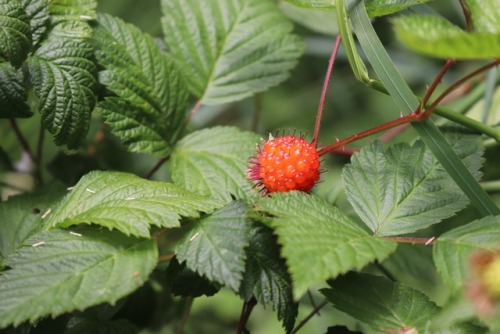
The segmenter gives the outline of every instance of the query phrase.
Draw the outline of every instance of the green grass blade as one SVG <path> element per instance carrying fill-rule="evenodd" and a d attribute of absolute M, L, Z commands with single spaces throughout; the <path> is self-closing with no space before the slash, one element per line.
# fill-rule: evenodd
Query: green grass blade
<path fill-rule="evenodd" d="M 394 66 L 381 42 L 375 32 L 362 2 L 357 0 L 351 10 L 351 21 L 359 42 L 379 78 L 384 84 L 397 105 L 403 113 L 410 113 L 418 107 L 418 101 L 400 74 Z M 413 123 L 414 128 L 425 143 L 457 184 L 469 198 L 474 206 L 484 215 L 498 215 L 500 211 L 491 199 L 459 159 L 436 126 L 430 120 L 420 123 Z"/>

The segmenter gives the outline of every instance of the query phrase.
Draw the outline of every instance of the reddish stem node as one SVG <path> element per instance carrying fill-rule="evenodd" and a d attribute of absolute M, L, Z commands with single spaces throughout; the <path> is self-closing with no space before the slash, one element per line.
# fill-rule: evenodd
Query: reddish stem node
<path fill-rule="evenodd" d="M 435 238 L 437 237 L 426 238 L 406 237 L 385 237 L 385 239 L 395 241 L 399 243 L 406 243 L 417 244 L 430 245 L 434 244 L 437 239 Z"/>

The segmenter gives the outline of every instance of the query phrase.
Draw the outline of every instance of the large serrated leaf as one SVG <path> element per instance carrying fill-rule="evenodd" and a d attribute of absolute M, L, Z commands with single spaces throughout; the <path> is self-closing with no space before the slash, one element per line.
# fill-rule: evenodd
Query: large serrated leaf
<path fill-rule="evenodd" d="M 412 332 L 424 333 L 425 327 L 429 319 L 438 311 L 438 307 L 424 294 L 403 284 L 391 281 L 383 277 L 360 273 L 351 273 L 340 277 L 330 283 L 331 288 L 325 289 L 321 291 L 336 308 L 371 326 L 376 332 L 389 333 L 408 333 Z"/>
<path fill-rule="evenodd" d="M 343 169 L 343 178 L 346 185 L 346 193 L 349 201 L 357 213 L 371 230 L 377 235 L 392 235 L 409 233 L 427 227 L 453 215 L 469 203 L 468 199 L 462 191 L 453 181 L 434 156 L 419 140 L 412 146 L 401 144 L 384 149 L 380 142 L 375 142 L 352 157 L 351 163 Z M 458 155 L 470 169 L 477 178 L 481 175 L 479 171 L 481 164 L 482 151 L 479 138 L 475 136 L 466 136 L 460 137 L 456 134 L 451 144 Z"/>
<path fill-rule="evenodd" d="M 479 251 L 487 251 L 498 250 L 500 247 L 500 216 L 487 217 L 449 231 L 441 235 L 436 241 L 434 245 L 433 254 L 434 261 L 438 270 L 445 282 L 455 289 L 462 288 L 471 277 L 470 266 L 471 255 Z"/>
<path fill-rule="evenodd" d="M 107 69 L 100 73 L 100 81 L 117 96 L 107 98 L 98 104 L 98 108 L 102 111 L 105 120 L 111 127 L 113 132 L 122 139 L 129 150 L 135 152 L 149 153 L 159 157 L 167 156 L 177 140 L 184 121 L 188 94 L 184 84 L 172 61 L 162 52 L 149 35 L 142 33 L 139 29 L 116 18 L 106 15 L 99 15 L 99 23 L 94 39 L 98 49 L 96 58 Z"/>
<path fill-rule="evenodd" d="M 221 205 L 219 201 L 191 193 L 173 184 L 146 180 L 131 174 L 119 172 L 105 172 L 95 171 L 84 176 L 58 206 L 53 209 L 46 222 L 49 227 L 66 227 L 83 223 L 92 223 L 112 229 L 116 229 L 128 235 L 144 237 L 149 237 L 151 225 L 170 228 L 179 227 L 180 216 L 189 217 L 198 217 L 200 211 L 209 212 Z"/>
<path fill-rule="evenodd" d="M 254 225 L 250 231 L 249 244 L 247 251 L 247 260 L 242 283 L 240 289 L 240 293 L 245 300 L 249 300 L 253 297 L 257 298 L 262 305 L 266 306 L 271 305 L 273 309 L 277 311 L 277 318 L 283 322 L 283 326 L 288 334 L 293 329 L 298 312 L 298 305 L 293 299 L 292 284 L 290 275 L 287 270 L 285 261 L 280 254 L 280 248 L 277 242 L 276 237 L 271 229 L 261 225 Z"/>
<path fill-rule="evenodd" d="M 50 0 L 49 3 L 50 13 L 56 23 L 64 21 L 76 21 L 93 19 L 97 18 L 96 17 L 97 0 Z"/>
<path fill-rule="evenodd" d="M 245 249 L 248 245 L 249 241 L 248 233 L 250 229 L 250 225 L 244 218 L 247 208 L 244 202 L 235 201 L 215 212 L 211 215 L 198 221 L 191 231 L 187 234 L 183 241 L 179 243 L 176 249 L 176 256 L 180 262 L 185 262 L 187 267 L 203 275 L 209 279 L 220 283 L 230 288 L 234 291 L 238 291 L 242 279 L 243 271 L 245 267 Z"/>
<path fill-rule="evenodd" d="M 303 44 L 299 37 L 291 34 L 292 25 L 283 15 L 272 1 L 264 0 L 220 0 L 216 1 L 196 0 L 162 0 L 163 18 L 163 29 L 170 53 L 179 66 L 187 81 L 191 92 L 205 104 L 218 104 L 238 100 L 277 85 L 289 76 L 289 72 L 296 64 L 303 50 Z"/>
<path fill-rule="evenodd" d="M 14 68 L 10 63 L 4 62 L 0 62 L 0 118 L 23 117 L 30 117 L 32 114 L 30 107 L 26 104 L 27 96 L 26 90 L 24 86 L 22 70 Z"/>
<path fill-rule="evenodd" d="M 21 3 L 17 0 L 0 0 L 0 59 L 9 61 L 13 66 L 18 67 L 24 62 L 30 50 L 32 43 L 32 34 L 30 26 L 30 20 L 25 11 Z"/>
<path fill-rule="evenodd" d="M 467 33 L 446 20 L 436 16 L 415 14 L 398 17 L 393 20 L 395 30 L 398 37 L 405 45 L 414 50 L 428 55 L 442 58 L 471 59 L 494 58 L 500 56 L 500 32 L 493 32 L 487 31 Z"/>
<path fill-rule="evenodd" d="M 300 24 L 314 31 L 324 34 L 335 36 L 338 32 L 338 25 L 336 19 L 336 13 L 332 10 L 314 9 L 314 8 L 305 10 L 296 6 L 290 4 L 286 2 L 280 2 L 280 8 L 287 17 Z"/>
<path fill-rule="evenodd" d="M 26 241 L 26 246 L 8 258 L 5 264 L 13 268 L 0 274 L 0 329 L 9 325 L 17 325 L 25 321 L 32 322 L 47 315 L 56 316 L 66 312 L 82 309 L 105 302 L 113 303 L 130 293 L 142 285 L 157 264 L 158 251 L 154 240 L 131 238 L 119 233 L 89 228 L 80 228 L 72 231 L 56 230 L 46 231 L 36 235 Z"/>
<path fill-rule="evenodd" d="M 301 192 L 275 193 L 271 197 L 263 198 L 257 205 L 258 210 L 274 217 L 271 224 L 278 236 L 278 240 L 282 246 L 282 254 L 286 259 L 294 284 L 294 296 L 298 299 L 311 285 L 354 269 L 359 269 L 371 262 L 377 260 L 381 260 L 395 250 L 396 243 L 371 236 L 337 208 L 331 205 L 321 198 Z"/>
<path fill-rule="evenodd" d="M 70 148 L 78 147 L 88 132 L 91 113 L 95 105 L 95 99 L 94 91 L 96 83 L 96 67 L 93 60 L 93 49 L 90 43 L 83 39 L 58 38 L 54 37 L 42 45 L 30 59 L 29 68 L 35 92 L 39 98 L 39 110 L 41 114 L 43 126 L 54 135 L 55 144 L 66 145 Z"/>
<path fill-rule="evenodd" d="M 42 230 L 44 226 L 44 222 L 42 218 L 49 208 L 55 204 L 64 194 L 64 189 L 60 186 L 53 186 L 49 188 L 43 188 L 38 192 L 34 194 L 28 194 L 13 196 L 4 202 L 0 202 L 0 260 L 6 258 L 20 247 L 27 238 Z"/>
<path fill-rule="evenodd" d="M 292 4 L 299 7 L 310 8 L 331 9 L 335 8 L 335 0 L 284 0 L 284 1 Z"/>
<path fill-rule="evenodd" d="M 33 45 L 35 46 L 39 43 L 43 36 L 47 31 L 50 19 L 49 12 L 49 8 L 47 4 L 47 0 L 20 0 L 23 5 L 26 12 L 29 18 L 32 34 Z"/>
<path fill-rule="evenodd" d="M 255 133 L 244 132 L 232 127 L 216 127 L 209 129 L 205 129 L 192 133 L 181 140 L 175 148 L 170 162 L 170 166 L 174 182 L 193 192 L 230 201 L 234 195 L 237 199 L 249 199 L 257 193 L 251 189 L 251 185 L 246 176 L 245 172 L 248 166 L 248 160 L 256 151 L 256 144 L 259 138 Z"/>

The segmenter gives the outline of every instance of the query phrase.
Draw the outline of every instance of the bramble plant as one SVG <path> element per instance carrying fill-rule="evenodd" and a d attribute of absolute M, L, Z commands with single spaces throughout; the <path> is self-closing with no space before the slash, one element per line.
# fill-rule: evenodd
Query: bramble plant
<path fill-rule="evenodd" d="M 441 14 L 433 1 L 411 0 L 160 0 L 162 35 L 153 37 L 116 16 L 97 12 L 97 0 L 0 0 L 0 332 L 98 333 L 277 333 L 276 322 L 283 332 L 444 333 L 491 333 L 500 330 L 500 232 L 498 152 L 500 140 L 499 78 L 496 69 L 500 63 L 500 4 L 498 0 L 449 0 L 460 16 L 458 21 Z M 300 130 L 281 120 L 277 129 L 256 132 L 276 112 L 262 100 L 288 78 L 294 79 L 313 40 L 304 43 L 305 34 L 321 34 L 332 47 L 328 64 L 320 63 L 324 78 L 317 111 L 300 110 Z M 365 113 L 349 110 L 349 123 L 363 125 L 341 129 L 342 116 L 325 105 L 340 100 L 354 108 L 361 97 L 388 96 L 379 115 L 368 102 Z M 396 65 L 395 50 L 406 57 L 427 87 L 405 79 Z M 381 22 L 389 25 L 402 45 L 391 46 L 381 41 L 374 27 Z M 228 319 L 216 312 L 236 299 L 243 306 L 239 317 Z M 233 116 L 212 121 L 205 118 L 222 111 Z M 284 100 L 293 99 L 294 92 L 283 90 Z M 216 311 L 205 311 L 200 303 L 208 303 Z"/>

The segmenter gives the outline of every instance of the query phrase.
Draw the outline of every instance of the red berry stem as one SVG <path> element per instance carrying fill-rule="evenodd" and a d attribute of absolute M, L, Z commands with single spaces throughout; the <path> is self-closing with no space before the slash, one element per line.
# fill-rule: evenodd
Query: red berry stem
<path fill-rule="evenodd" d="M 441 81 L 444 76 L 451 67 L 452 65 L 456 63 L 455 59 L 448 59 L 443 67 L 435 78 L 432 83 L 427 89 L 426 93 L 421 101 L 420 106 L 418 112 L 419 113 L 423 111 L 425 106 L 429 100 L 435 90 Z"/>
<path fill-rule="evenodd" d="M 329 83 L 331 75 L 341 42 L 341 34 L 339 33 L 336 38 L 330 58 L 322 89 L 321 95 L 318 108 L 314 131 L 313 138 L 311 143 L 315 146 L 317 145 L 321 123 L 322 116 L 325 104 L 327 91 L 328 91 Z"/>
<path fill-rule="evenodd" d="M 395 241 L 399 243 L 406 243 L 417 244 L 430 245 L 434 244 L 437 240 L 436 237 L 427 238 L 407 237 L 385 237 L 385 239 Z"/>

